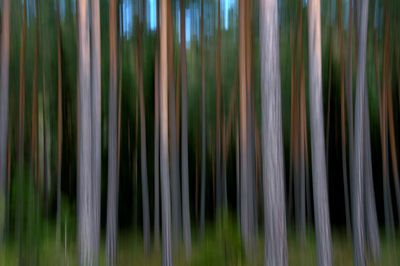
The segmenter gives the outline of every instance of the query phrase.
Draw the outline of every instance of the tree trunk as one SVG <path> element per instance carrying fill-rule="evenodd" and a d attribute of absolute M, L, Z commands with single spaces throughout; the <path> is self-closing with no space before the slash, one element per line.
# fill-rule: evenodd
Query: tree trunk
<path fill-rule="evenodd" d="M 168 9 L 168 65 L 169 73 L 168 107 L 169 123 L 170 157 L 171 155 L 170 162 L 171 166 L 170 170 L 171 176 L 171 188 L 172 220 L 172 237 L 174 244 L 179 242 L 181 234 L 181 220 L 182 216 L 181 207 L 180 179 L 179 172 L 179 158 L 177 134 L 176 111 L 176 92 L 174 70 L 174 29 L 172 7 L 172 0 L 169 0 Z"/>
<path fill-rule="evenodd" d="M 6 195 L 6 162 L 8 127 L 8 108 L 9 86 L 9 60 L 10 28 L 10 0 L 3 0 L 2 5 L 2 11 L 1 46 L 0 50 L 1 56 L 0 85 L 1 83 L 0 94 L 0 244 L 2 243 L 4 232 L 6 209 L 5 211 Z"/>
<path fill-rule="evenodd" d="M 278 11 L 278 4 L 276 0 L 263 0 L 260 4 L 260 17 L 261 65 L 262 127 L 262 143 L 264 159 L 263 170 L 264 208 L 265 238 L 265 265 L 287 265 L 288 261 L 287 248 L 286 221 L 284 189 L 283 143 L 282 134 L 281 97 L 279 50 Z"/>
<path fill-rule="evenodd" d="M 171 217 L 170 194 L 169 169 L 168 132 L 168 60 L 167 16 L 167 6 L 169 2 L 168 0 L 160 0 L 160 76 L 160 144 L 161 186 L 162 220 L 163 248 L 163 266 L 172 266 L 171 238 Z"/>
<path fill-rule="evenodd" d="M 143 235 L 145 252 L 148 253 L 150 249 L 150 227 L 149 200 L 148 193 L 147 160 L 146 135 L 145 106 L 144 98 L 143 77 L 142 40 L 142 36 L 143 18 L 141 18 L 139 22 L 137 34 L 137 44 L 136 63 L 138 86 L 139 94 L 140 116 L 140 125 L 141 147 L 141 181 L 142 191 L 143 225 Z"/>
<path fill-rule="evenodd" d="M 58 2 L 57 7 L 57 205 L 56 228 L 56 234 L 57 242 L 59 242 L 61 238 L 61 188 L 62 154 L 62 94 L 62 74 L 61 51 L 61 29 L 60 6 Z"/>
<path fill-rule="evenodd" d="M 109 96 L 109 112 L 108 143 L 108 187 L 107 208 L 106 249 L 107 265 L 116 265 L 117 241 L 118 209 L 118 167 L 117 163 L 118 151 L 118 131 L 117 127 L 118 117 L 118 106 L 117 75 L 117 0 L 112 0 L 110 3 L 109 13 L 110 25 L 110 73 Z"/>
<path fill-rule="evenodd" d="M 352 208 L 353 228 L 354 262 L 355 265 L 365 265 L 365 236 L 363 199 L 364 195 L 364 159 L 363 153 L 364 151 L 363 145 L 363 141 L 365 137 L 364 133 L 365 113 L 364 104 L 365 106 L 366 80 L 365 72 L 366 64 L 366 54 L 368 11 L 368 0 L 362 2 L 362 5 L 357 13 L 360 17 L 360 20 L 358 32 L 359 36 L 358 35 L 357 78 L 355 115 L 354 150 L 354 164 L 352 186 Z"/>
<path fill-rule="evenodd" d="M 345 58 L 344 41 L 344 37 L 342 17 L 342 0 L 337 1 L 338 19 L 339 37 L 340 57 L 341 74 L 340 81 L 340 95 L 341 129 L 341 133 L 342 167 L 343 183 L 345 211 L 346 227 L 346 232 L 348 239 L 351 239 L 351 222 L 350 211 L 348 177 L 347 157 L 346 138 L 346 105 L 345 76 Z"/>
<path fill-rule="evenodd" d="M 254 234 L 254 225 L 255 221 L 254 214 L 254 188 L 252 160 L 252 130 L 249 129 L 253 123 L 249 120 L 252 119 L 251 112 L 251 108 L 250 73 L 248 73 L 250 69 L 250 44 L 248 32 L 250 29 L 250 25 L 248 21 L 250 12 L 249 7 L 251 6 L 245 1 L 239 1 L 239 73 L 240 95 L 240 130 L 241 166 L 241 225 L 244 242 L 245 251 L 248 258 L 252 258 L 253 248 L 255 243 Z"/>
<path fill-rule="evenodd" d="M 91 182 L 92 172 L 91 162 L 92 158 L 91 127 L 91 88 L 90 65 L 90 41 L 89 18 L 89 5 L 88 0 L 82 0 L 77 3 L 78 31 L 78 71 L 79 75 L 78 84 L 78 160 L 78 217 L 79 221 L 78 226 L 78 234 L 80 254 L 80 265 L 95 265 L 94 254 L 93 239 L 92 220 L 93 222 L 92 203 L 93 197 L 91 188 L 92 186 Z"/>
<path fill-rule="evenodd" d="M 91 83 L 91 97 L 92 101 L 91 104 L 92 146 L 92 176 L 93 216 L 92 226 L 93 234 L 93 247 L 95 264 L 98 264 L 100 243 L 101 197 L 101 167 L 102 163 L 101 156 L 101 96 L 101 47 L 100 24 L 100 13 L 99 0 L 91 0 Z"/>
<path fill-rule="evenodd" d="M 332 265 L 332 254 L 328 196 L 326 170 L 323 117 L 322 94 L 322 68 L 321 45 L 320 0 L 310 0 L 308 4 L 309 61 L 310 69 L 309 67 L 310 88 L 309 95 L 311 122 L 311 140 L 312 158 L 313 188 L 315 218 L 317 251 L 318 265 Z"/>
<path fill-rule="evenodd" d="M 154 240 L 155 248 L 158 249 L 160 245 L 160 184 L 160 123 L 160 113 L 159 109 L 160 105 L 159 100 L 160 87 L 159 78 L 159 51 L 157 48 L 155 58 L 155 69 L 154 80 L 155 78 L 154 106 L 155 110 L 154 111 L 155 115 L 154 122 Z"/>
<path fill-rule="evenodd" d="M 222 174 L 221 167 L 221 66 L 220 62 L 221 58 L 221 40 L 220 17 L 220 13 L 221 0 L 217 0 L 217 34 L 216 62 L 215 68 L 216 74 L 216 108 L 215 114 L 216 116 L 216 200 L 217 206 L 216 210 L 217 214 L 221 209 L 222 205 L 222 187 L 221 172 Z"/>
<path fill-rule="evenodd" d="M 201 237 L 204 237 L 205 219 L 205 206 L 206 172 L 206 101 L 205 97 L 206 92 L 205 77 L 205 64 L 204 33 L 204 0 L 201 0 L 201 12 L 200 25 L 201 29 L 200 31 L 201 69 L 201 130 L 201 182 L 200 217 L 200 233 Z"/>
<path fill-rule="evenodd" d="M 185 9 L 184 0 L 180 0 L 180 9 L 181 43 L 180 51 L 182 83 L 181 85 L 182 91 L 181 98 L 182 96 L 181 113 L 182 117 L 181 128 L 181 154 L 182 188 L 182 210 L 183 232 L 183 236 L 185 247 L 186 257 L 189 258 L 191 254 L 191 235 L 190 212 L 189 182 L 188 155 L 188 124 L 187 117 L 188 113 L 187 78 L 186 49 L 186 40 Z"/>

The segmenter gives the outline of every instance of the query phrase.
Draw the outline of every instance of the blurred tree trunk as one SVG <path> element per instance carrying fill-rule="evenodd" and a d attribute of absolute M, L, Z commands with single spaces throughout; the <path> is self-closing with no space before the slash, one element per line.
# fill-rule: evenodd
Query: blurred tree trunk
<path fill-rule="evenodd" d="M 93 236 L 92 223 L 93 219 L 92 204 L 93 199 L 92 190 L 92 144 L 91 140 L 92 136 L 91 119 L 91 87 L 90 64 L 90 40 L 89 17 L 89 0 L 82 0 L 77 3 L 78 35 L 78 71 L 79 75 L 78 84 L 78 141 L 77 145 L 78 153 L 78 207 L 78 236 L 80 265 L 95 265 L 93 241 Z"/>
<path fill-rule="evenodd" d="M 322 73 L 321 38 L 320 5 L 320 0 L 310 0 L 308 4 L 308 15 L 309 55 L 309 68 L 310 88 L 309 95 L 311 122 L 311 139 L 313 140 L 311 144 L 312 156 L 313 191 L 316 233 L 316 238 L 318 265 L 332 265 L 332 254 L 328 196 L 326 170 L 323 117 L 322 88 Z"/>
<path fill-rule="evenodd" d="M 160 0 L 160 146 L 161 194 L 162 212 L 163 256 L 162 261 L 163 266 L 172 266 L 171 235 L 171 216 L 170 193 L 169 170 L 168 129 L 168 53 L 168 38 L 167 11 L 169 0 Z"/>
<path fill-rule="evenodd" d="M 240 95 L 240 125 L 241 171 L 241 217 L 241 226 L 246 254 L 251 260 L 255 242 L 254 235 L 254 225 L 255 221 L 254 216 L 254 187 L 252 168 L 252 157 L 251 140 L 252 132 L 250 128 L 252 124 L 250 119 L 252 119 L 250 114 L 251 108 L 250 73 L 248 73 L 250 66 L 250 47 L 248 47 L 250 44 L 249 37 L 247 33 L 250 29 L 249 18 L 250 11 L 249 10 L 250 4 L 243 0 L 239 2 L 239 73 Z"/>
<path fill-rule="evenodd" d="M 147 165 L 146 133 L 145 108 L 144 92 L 143 81 L 143 60 L 142 56 L 143 52 L 142 47 L 142 35 L 143 31 L 144 19 L 143 15 L 141 14 L 137 26 L 137 44 L 136 63 L 137 77 L 139 96 L 140 119 L 141 153 L 141 179 L 142 195 L 143 227 L 143 236 L 145 252 L 148 253 L 150 249 L 150 222 L 149 205 L 148 188 Z M 142 8 L 144 5 L 144 1 L 142 1 Z M 146 11 L 143 10 L 139 13 L 143 13 Z"/>
<path fill-rule="evenodd" d="M 187 119 L 188 113 L 187 78 L 186 47 L 186 26 L 185 22 L 186 18 L 185 13 L 185 7 L 184 0 L 180 0 L 180 22 L 181 30 L 180 28 L 181 37 L 180 48 L 181 70 L 181 74 L 182 82 L 181 86 L 182 90 L 181 97 L 182 97 L 181 112 L 182 117 L 181 126 L 181 154 L 182 187 L 182 211 L 183 231 L 183 235 L 185 247 L 186 257 L 189 258 L 191 254 L 191 234 L 190 211 L 189 182 L 188 155 L 188 123 Z"/>
<path fill-rule="evenodd" d="M 116 265 L 117 243 L 118 209 L 118 138 L 118 114 L 117 67 L 117 0 L 111 0 L 109 10 L 110 48 L 110 73 L 109 96 L 109 112 L 108 143 L 108 186 L 107 209 L 106 247 L 107 261 L 107 265 Z"/>
<path fill-rule="evenodd" d="M 25 107 L 25 69 L 26 47 L 26 0 L 24 0 L 23 5 L 22 31 L 21 35 L 21 39 L 19 67 L 19 116 L 18 139 L 18 162 L 20 169 L 23 165 L 24 153 L 24 129 Z"/>
<path fill-rule="evenodd" d="M 349 171 L 351 180 L 352 180 L 354 165 L 353 161 L 354 151 L 353 153 L 354 145 L 354 124 L 353 119 L 354 121 L 353 92 L 353 10 L 354 0 L 349 1 L 349 17 L 348 24 L 349 22 L 348 43 L 348 52 L 347 61 L 348 59 L 347 68 L 347 86 L 346 91 L 347 113 L 348 128 L 349 142 L 348 146 L 349 148 Z"/>
<path fill-rule="evenodd" d="M 397 159 L 394 122 L 393 105 L 392 96 L 393 98 L 392 87 L 392 70 L 393 68 L 391 56 L 393 55 L 392 50 L 393 49 L 390 44 L 391 37 L 390 22 L 390 16 L 389 11 L 385 11 L 389 13 L 385 15 L 385 31 L 383 68 L 383 84 L 385 92 L 386 104 L 383 106 L 386 118 L 386 136 L 389 139 L 385 142 L 389 144 L 390 152 L 391 162 L 393 177 L 393 182 L 396 201 L 397 209 L 397 217 L 400 223 L 400 191 L 399 176 Z M 389 155 L 389 149 L 388 151 L 388 157 Z"/>
<path fill-rule="evenodd" d="M 154 238 L 155 248 L 159 250 L 160 242 L 160 181 L 160 118 L 159 120 L 160 115 L 159 106 L 160 108 L 159 97 L 160 90 L 159 77 L 159 49 L 156 49 L 155 62 L 155 72 L 154 77 L 155 81 L 154 88 L 154 111 L 155 115 L 154 122 Z M 159 27 L 156 28 L 159 29 Z"/>
<path fill-rule="evenodd" d="M 61 44 L 61 28 L 60 5 L 57 1 L 57 203 L 56 226 L 56 238 L 58 243 L 61 238 L 61 191 L 62 157 L 62 139 L 63 134 L 62 107 L 62 79 Z"/>
<path fill-rule="evenodd" d="M 366 119 L 364 106 L 365 104 L 366 82 L 366 55 L 367 33 L 368 11 L 368 0 L 362 2 L 362 5 L 357 6 L 361 9 L 357 11 L 359 23 L 355 23 L 360 27 L 357 29 L 358 37 L 357 75 L 355 115 L 354 150 L 354 164 L 352 186 L 352 208 L 353 228 L 354 262 L 355 265 L 365 265 L 365 235 L 363 199 L 364 195 L 364 175 L 365 163 L 363 155 L 364 151 L 365 126 L 364 125 Z"/>
<path fill-rule="evenodd" d="M 215 97 L 216 105 L 216 109 L 215 113 L 216 119 L 216 202 L 217 209 L 216 207 L 217 216 L 222 206 L 222 187 L 221 172 L 222 174 L 221 167 L 221 62 L 220 64 L 221 56 L 221 38 L 220 7 L 221 5 L 220 0 L 217 0 L 217 36 L 216 59 L 215 71 L 216 73 L 216 99 Z"/>
<path fill-rule="evenodd" d="M 390 82 L 389 73 L 391 70 L 389 65 L 390 61 L 389 54 L 390 45 L 389 40 L 390 36 L 389 25 L 388 15 L 385 12 L 383 50 L 382 73 L 382 80 L 378 80 L 378 87 L 380 88 L 379 99 L 379 109 L 381 142 L 383 185 L 383 194 L 386 238 L 393 240 L 393 236 L 395 231 L 394 219 L 392 201 L 392 194 L 390 186 L 389 171 L 388 129 L 388 100 L 387 93 Z"/>
<path fill-rule="evenodd" d="M 279 50 L 278 11 L 278 4 L 276 0 L 263 0 L 260 4 L 260 32 L 261 72 L 262 120 L 262 143 L 264 159 L 263 166 L 264 211 L 265 235 L 265 265 L 287 265 L 288 261 L 287 248 L 286 222 L 284 188 L 283 144 L 282 135 L 281 98 Z"/>
<path fill-rule="evenodd" d="M 22 190 L 25 178 L 24 167 L 24 142 L 25 120 L 25 72 L 26 50 L 26 36 L 27 26 L 26 17 L 27 13 L 26 0 L 22 2 L 23 7 L 22 20 L 21 43 L 19 53 L 19 88 L 18 111 L 18 127 L 17 162 L 17 174 L 16 178 L 17 196 L 16 209 L 15 222 L 16 238 L 19 243 L 19 252 L 20 260 L 23 264 L 26 260 L 26 258 L 23 247 L 25 243 L 24 238 L 25 235 L 24 230 L 24 202 L 25 194 Z"/>
<path fill-rule="evenodd" d="M 93 216 L 92 226 L 93 232 L 93 247 L 95 264 L 98 264 L 100 243 L 101 197 L 101 167 L 102 163 L 101 156 L 101 79 L 101 46 L 100 13 L 99 0 L 91 0 L 91 61 L 91 103 L 92 147 L 92 176 Z"/>
<path fill-rule="evenodd" d="M 338 21 L 339 38 L 340 56 L 340 66 L 341 70 L 340 79 L 340 99 L 341 121 L 341 139 L 342 161 L 342 167 L 343 183 L 345 206 L 346 232 L 348 239 L 351 239 L 351 221 L 350 210 L 349 195 L 348 174 L 347 159 L 346 136 L 346 102 L 345 79 L 345 68 L 346 64 L 345 60 L 344 35 L 342 13 L 342 0 L 337 1 Z"/>
<path fill-rule="evenodd" d="M 5 219 L 6 211 L 5 207 L 6 197 L 6 162 L 8 127 L 8 114 L 9 80 L 9 64 L 10 56 L 9 52 L 10 38 L 10 0 L 3 0 L 2 3 L 1 43 L 0 52 L 1 56 L 0 85 L 1 83 L 0 94 L 0 244 L 1 246 L 4 234 Z"/>
<path fill-rule="evenodd" d="M 39 24 L 39 11 L 36 20 L 36 30 L 34 54 L 33 76 L 32 97 L 32 107 L 31 136 L 31 169 L 33 178 L 37 186 L 39 183 L 39 168 L 38 139 L 38 71 L 40 43 Z M 39 3 L 36 1 L 36 5 Z"/>
<path fill-rule="evenodd" d="M 200 217 L 200 233 L 201 237 L 204 237 L 205 219 L 205 211 L 206 177 L 206 101 L 205 96 L 206 98 L 205 69 L 205 62 L 204 31 L 204 0 L 201 0 L 200 36 L 201 64 L 201 125 L 201 182 Z"/>
<path fill-rule="evenodd" d="M 168 80 L 169 84 L 168 93 L 169 91 L 168 102 L 169 128 L 170 152 L 170 162 L 171 166 L 170 170 L 171 176 L 171 192 L 172 196 L 171 200 L 172 208 L 172 237 L 174 244 L 179 242 L 181 234 L 181 220 L 182 216 L 181 207 L 180 179 L 179 172 L 179 158 L 177 134 L 176 111 L 176 90 L 175 83 L 174 60 L 174 27 L 172 7 L 172 0 L 169 0 L 167 9 L 168 15 L 168 70 L 169 78 Z"/>

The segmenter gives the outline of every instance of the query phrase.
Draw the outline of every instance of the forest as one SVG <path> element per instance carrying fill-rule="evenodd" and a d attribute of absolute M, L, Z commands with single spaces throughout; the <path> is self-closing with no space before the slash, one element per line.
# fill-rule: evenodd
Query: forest
<path fill-rule="evenodd" d="M 396 0 L 0 0 L 0 265 L 78 265 L 83 266 L 106 265 L 264 265 L 273 266 L 296 265 L 400 265 L 400 188 L 398 155 L 400 147 L 400 1 Z"/>

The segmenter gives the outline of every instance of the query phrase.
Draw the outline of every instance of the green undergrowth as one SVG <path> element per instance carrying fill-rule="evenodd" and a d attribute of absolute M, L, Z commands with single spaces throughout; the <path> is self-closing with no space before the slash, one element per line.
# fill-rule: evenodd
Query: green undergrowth
<path fill-rule="evenodd" d="M 195 266 L 210 265 L 263 265 L 264 255 L 263 233 L 259 233 L 251 258 L 245 258 L 244 250 L 240 236 L 240 229 L 233 216 L 227 214 L 218 219 L 215 224 L 210 224 L 206 226 L 204 237 L 200 237 L 197 227 L 192 226 L 192 252 L 190 258 L 186 258 L 183 244 L 177 245 L 174 251 L 174 265 L 191 265 Z M 56 239 L 55 227 L 51 224 L 45 224 L 41 230 L 41 236 L 37 239 L 35 248 L 24 246 L 12 240 L 6 240 L 0 248 L 0 266 L 19 265 L 21 258 L 25 258 L 29 265 L 77 265 L 77 252 L 76 237 L 74 229 L 68 232 L 65 225 L 60 238 Z M 118 250 L 117 265 L 161 265 L 162 254 L 160 248 L 153 247 L 148 254 L 144 252 L 141 233 L 132 231 L 119 232 L 118 241 Z M 315 235 L 309 232 L 302 241 L 296 236 L 298 235 L 289 228 L 288 233 L 288 243 L 289 265 L 316 265 L 316 252 Z M 344 233 L 334 230 L 332 234 L 333 252 L 333 265 L 353 265 L 352 246 Z M 379 264 L 375 264 L 369 259 L 367 265 L 400 265 L 400 243 L 398 235 L 388 240 L 381 236 L 381 260 Z M 105 265 L 105 247 L 103 238 L 100 253 L 100 265 Z"/>

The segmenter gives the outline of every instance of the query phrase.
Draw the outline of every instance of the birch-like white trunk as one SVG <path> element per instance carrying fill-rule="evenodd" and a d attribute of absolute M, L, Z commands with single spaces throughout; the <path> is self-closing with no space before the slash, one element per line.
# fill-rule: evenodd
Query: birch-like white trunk
<path fill-rule="evenodd" d="M 91 93 L 92 127 L 92 173 L 93 207 L 92 209 L 93 213 L 93 222 L 92 226 L 93 232 L 93 240 L 94 258 L 96 263 L 98 262 L 100 239 L 100 226 L 101 194 L 101 118 L 101 49 L 100 26 L 100 13 L 99 0 L 91 0 L 91 78 Z"/>
<path fill-rule="evenodd" d="M 309 50 L 309 78 L 310 88 L 309 92 L 311 132 L 311 146 L 312 164 L 313 186 L 315 221 L 316 233 L 317 259 L 318 265 L 332 265 L 332 253 L 331 234 L 329 212 L 325 153 L 324 132 L 324 128 L 322 98 L 322 73 L 321 38 L 320 1 L 321 0 L 310 0 L 308 4 L 308 18 Z"/>
<path fill-rule="evenodd" d="M 287 265 L 288 261 L 287 254 L 287 239 L 284 188 L 283 148 L 282 131 L 281 96 L 281 87 L 279 55 L 278 7 L 277 0 L 262 0 L 260 3 L 260 20 L 261 84 L 262 108 L 262 139 L 263 163 L 264 214 L 265 236 L 265 265 Z"/>
<path fill-rule="evenodd" d="M 355 124 L 354 130 L 354 164 L 352 186 L 352 204 L 353 232 L 354 264 L 357 266 L 361 266 L 366 264 L 365 257 L 365 235 L 363 199 L 364 195 L 364 171 L 365 165 L 363 153 L 364 151 L 365 126 L 364 128 L 365 118 L 365 111 L 366 75 L 366 55 L 368 4 L 368 0 L 366 0 L 358 4 L 357 17 L 359 23 L 356 23 L 359 27 L 357 31 L 358 35 L 357 77 L 356 86 Z"/>
<path fill-rule="evenodd" d="M 77 3 L 78 31 L 78 70 L 79 74 L 78 85 L 78 173 L 78 236 L 80 265 L 94 265 L 93 233 L 92 226 L 93 217 L 92 206 L 93 197 L 91 187 L 92 167 L 91 116 L 91 94 L 90 61 L 90 32 L 89 27 L 90 23 L 89 19 L 90 17 L 89 13 L 90 9 L 88 0 L 82 0 Z"/>

